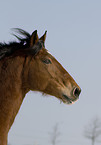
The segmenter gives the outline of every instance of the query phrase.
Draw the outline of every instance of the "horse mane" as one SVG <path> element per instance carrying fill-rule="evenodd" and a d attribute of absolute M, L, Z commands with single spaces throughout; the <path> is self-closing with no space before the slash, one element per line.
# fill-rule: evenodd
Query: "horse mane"
<path fill-rule="evenodd" d="M 0 43 L 0 60 L 5 57 L 12 55 L 15 51 L 19 50 L 23 50 L 30 47 L 30 41 L 31 35 L 29 33 L 22 29 L 18 28 L 14 28 L 13 30 L 17 33 L 21 35 L 17 35 L 13 34 L 13 36 L 15 36 L 18 40 L 18 42 L 15 41 L 7 43 Z M 40 49 L 40 47 L 38 50 L 38 47 L 36 48 L 37 50 L 33 49 L 34 53 L 33 51 L 34 56 Z"/>

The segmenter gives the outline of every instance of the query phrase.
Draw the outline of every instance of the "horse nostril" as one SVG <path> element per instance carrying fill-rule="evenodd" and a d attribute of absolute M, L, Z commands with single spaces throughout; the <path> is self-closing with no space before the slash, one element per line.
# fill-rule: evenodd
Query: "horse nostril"
<path fill-rule="evenodd" d="M 81 89 L 75 88 L 73 92 L 73 94 L 75 97 L 79 97 L 80 93 L 81 93 Z"/>

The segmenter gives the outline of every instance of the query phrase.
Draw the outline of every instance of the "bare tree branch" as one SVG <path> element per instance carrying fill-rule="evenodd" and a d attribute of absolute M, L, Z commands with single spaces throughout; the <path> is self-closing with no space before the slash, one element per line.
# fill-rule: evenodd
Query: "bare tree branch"
<path fill-rule="evenodd" d="M 56 145 L 59 141 L 58 139 L 60 135 L 58 123 L 56 123 L 54 127 L 52 132 L 50 133 L 51 137 L 51 143 L 52 145 Z"/>
<path fill-rule="evenodd" d="M 96 144 L 95 143 L 96 140 L 97 142 L 97 138 L 101 135 L 101 122 L 99 118 L 97 117 L 93 119 L 90 124 L 88 124 L 85 128 L 84 132 L 84 136 L 92 141 L 92 145 Z"/>

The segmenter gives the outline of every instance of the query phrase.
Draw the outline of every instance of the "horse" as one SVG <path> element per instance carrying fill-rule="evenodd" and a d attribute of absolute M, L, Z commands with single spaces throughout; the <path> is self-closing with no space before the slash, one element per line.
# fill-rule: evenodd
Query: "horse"
<path fill-rule="evenodd" d="M 77 83 L 75 81 L 69 74 L 55 58 L 48 51 L 45 47 L 45 42 L 47 30 L 41 37 L 38 37 L 37 30 L 36 30 L 31 34 L 30 34 L 26 31 L 19 28 L 15 28 L 14 31 L 13 35 L 17 38 L 18 41 L 14 41 L 7 43 L 0 43 L 0 145 L 7 145 L 7 143 L 8 133 L 12 125 L 21 105 L 25 96 L 30 90 L 34 91 L 38 91 L 49 95 L 54 96 L 64 103 L 69 104 L 73 104 L 77 99 L 78 101 L 79 97 L 81 90 Z"/>

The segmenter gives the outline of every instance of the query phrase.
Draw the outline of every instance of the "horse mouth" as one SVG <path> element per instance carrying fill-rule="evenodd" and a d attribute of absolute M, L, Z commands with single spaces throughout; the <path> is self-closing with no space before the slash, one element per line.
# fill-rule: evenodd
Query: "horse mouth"
<path fill-rule="evenodd" d="M 67 104 L 72 104 L 78 99 L 73 100 L 68 97 L 68 96 L 63 94 L 62 97 L 63 95 L 62 100 L 63 102 Z"/>

